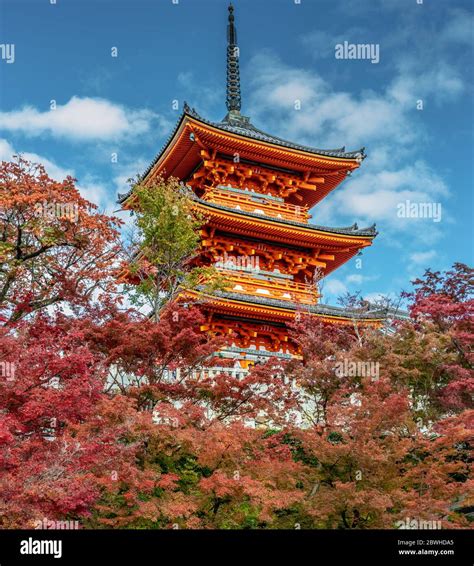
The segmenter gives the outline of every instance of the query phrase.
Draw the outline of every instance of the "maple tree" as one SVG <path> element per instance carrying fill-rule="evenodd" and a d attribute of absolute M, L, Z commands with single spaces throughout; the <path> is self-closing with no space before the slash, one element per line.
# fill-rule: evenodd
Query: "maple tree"
<path fill-rule="evenodd" d="M 415 292 L 406 295 L 412 302 L 410 310 L 412 316 L 425 333 L 430 333 L 445 341 L 444 350 L 446 358 L 437 364 L 437 373 L 431 393 L 433 405 L 440 410 L 457 411 L 467 408 L 474 408 L 473 400 L 474 388 L 473 363 L 474 359 L 472 348 L 474 336 L 474 324 L 473 320 L 474 304 L 473 290 L 474 286 L 474 270 L 464 264 L 456 263 L 451 270 L 443 273 L 427 270 L 423 278 L 414 281 Z M 432 347 L 429 351 L 434 352 Z"/>
<path fill-rule="evenodd" d="M 5 323 L 13 322 L 36 310 L 67 301 L 79 304 L 95 294 L 108 291 L 114 283 L 115 261 L 120 249 L 118 235 L 119 220 L 97 212 L 97 207 L 81 197 L 71 176 L 60 182 L 50 179 L 42 165 L 29 162 L 20 156 L 13 162 L 2 161 L 0 165 L 0 290 L 1 320 Z"/>
<path fill-rule="evenodd" d="M 129 499 L 144 491 L 147 481 L 146 475 L 136 468 L 137 431 L 153 422 L 151 411 L 142 411 L 141 402 L 150 396 L 144 388 L 135 396 L 130 386 L 126 397 L 116 390 L 112 365 L 116 371 L 120 358 L 122 370 L 128 370 L 127 364 L 133 357 L 137 377 L 146 365 L 144 345 L 155 366 L 186 368 L 209 355 L 206 336 L 197 332 L 199 324 L 197 313 L 174 309 L 171 322 L 164 316 L 157 326 L 138 313 L 121 309 L 114 277 L 118 272 L 114 263 L 119 256 L 117 220 L 94 212 L 95 207 L 80 197 L 70 177 L 59 184 L 48 177 L 43 167 L 18 158 L 15 162 L 2 164 L 1 175 L 2 230 L 3 236 L 1 260 L 3 284 L 0 306 L 5 324 L 0 335 L 0 358 L 2 365 L 0 384 L 0 470 L 0 512 L 3 527 L 31 526 L 35 520 L 70 517 L 83 518 L 90 514 L 94 504 L 108 487 L 115 488 L 123 477 L 131 477 L 137 483 L 127 491 Z M 67 317 L 60 309 L 50 313 L 46 307 L 66 302 L 71 308 Z M 162 360 L 158 359 L 157 342 L 161 344 Z M 113 342 L 114 332 L 121 338 Z M 188 324 L 177 324 L 178 318 Z M 49 204 L 55 209 L 49 214 Z"/>
<path fill-rule="evenodd" d="M 107 401 L 102 392 L 106 369 L 84 344 L 83 333 L 74 321 L 59 313 L 53 318 L 39 313 L 33 320 L 17 322 L 14 335 L 4 328 L 0 337 L 0 358 L 12 360 L 15 365 L 14 379 L 2 379 L 0 385 L 0 446 L 0 514 L 2 527 L 31 527 L 35 520 L 63 518 L 72 514 L 77 518 L 87 512 L 100 493 L 99 480 L 106 470 L 119 469 L 131 462 L 126 449 L 118 441 L 121 433 L 118 421 L 112 433 L 107 426 L 109 405 L 119 403 L 118 399 Z M 77 433 L 76 427 L 91 420 L 97 423 L 95 432 L 87 437 Z M 114 412 L 115 419 L 121 413 Z M 122 415 L 126 407 L 121 406 Z"/>

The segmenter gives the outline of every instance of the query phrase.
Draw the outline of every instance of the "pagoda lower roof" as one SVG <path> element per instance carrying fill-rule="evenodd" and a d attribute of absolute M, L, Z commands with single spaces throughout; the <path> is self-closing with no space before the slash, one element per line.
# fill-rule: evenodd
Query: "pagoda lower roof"
<path fill-rule="evenodd" d="M 380 325 L 385 321 L 386 315 L 382 311 L 376 310 L 362 313 L 328 305 L 303 305 L 292 302 L 230 292 L 218 291 L 213 294 L 206 294 L 198 288 L 194 291 L 186 291 L 182 293 L 183 297 L 199 298 L 200 302 L 212 310 L 219 313 L 225 313 L 243 316 L 250 316 L 259 320 L 291 322 L 295 320 L 296 313 L 304 313 L 320 317 L 326 321 L 344 324 L 350 323 L 355 320 L 371 324 Z"/>
<path fill-rule="evenodd" d="M 288 309 L 293 311 L 302 310 L 313 314 L 328 315 L 345 318 L 355 318 L 364 320 L 367 319 L 373 320 L 374 319 L 381 320 L 385 318 L 380 311 L 374 311 L 370 313 L 363 313 L 356 311 L 339 307 L 318 304 L 314 305 L 305 305 L 277 299 L 270 299 L 265 297 L 261 297 L 238 293 L 219 291 L 215 295 L 240 301 L 250 302 Z"/>

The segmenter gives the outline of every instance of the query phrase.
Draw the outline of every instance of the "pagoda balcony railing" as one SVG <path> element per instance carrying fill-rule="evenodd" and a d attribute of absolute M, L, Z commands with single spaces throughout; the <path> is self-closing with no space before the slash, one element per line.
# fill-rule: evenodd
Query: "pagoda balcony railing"
<path fill-rule="evenodd" d="M 248 372 L 248 369 L 239 367 L 217 366 L 213 366 L 209 367 L 192 369 L 187 375 L 189 380 L 198 380 L 216 376 L 222 373 L 224 373 L 234 378 L 244 378 Z M 174 370 L 164 370 L 163 377 L 165 382 L 170 383 L 178 381 L 182 378 L 182 374 L 181 369 L 178 368 Z"/>
<path fill-rule="evenodd" d="M 307 223 L 311 217 L 308 212 L 307 206 L 300 206 L 287 203 L 281 203 L 272 198 L 268 198 L 263 195 L 249 191 L 236 191 L 224 188 L 213 188 L 207 190 L 202 199 L 231 208 L 248 212 L 265 215 L 271 217 L 300 222 Z"/>
<path fill-rule="evenodd" d="M 267 277 L 254 277 L 248 274 L 239 272 L 232 270 L 218 269 L 228 281 L 228 290 L 232 292 L 281 300 L 290 301 L 294 303 L 309 304 L 316 304 L 319 295 L 316 289 L 312 285 L 298 282 Z"/>
<path fill-rule="evenodd" d="M 242 195 L 247 196 L 250 192 L 252 196 L 257 197 L 276 202 L 283 203 L 285 202 L 283 198 L 272 195 L 257 192 L 252 189 L 245 188 L 243 189 L 232 187 L 233 186 L 218 185 L 215 189 L 220 189 Z"/>
<path fill-rule="evenodd" d="M 222 357 L 226 357 L 227 352 L 232 355 L 237 354 L 243 354 L 247 357 L 252 358 L 257 358 L 259 362 L 265 361 L 271 358 L 278 358 L 284 360 L 289 360 L 302 357 L 295 354 L 290 354 L 278 351 L 265 350 L 250 348 L 244 348 L 236 346 L 227 346 L 220 351 L 217 355 L 222 355 Z"/>
<path fill-rule="evenodd" d="M 261 269 L 255 260 L 252 263 L 252 258 L 259 256 L 249 256 L 242 259 L 240 257 L 237 259 L 230 256 L 224 256 L 223 260 L 220 259 L 214 263 L 214 267 L 219 268 L 222 270 L 228 270 L 233 272 L 237 271 L 241 274 L 246 273 L 257 279 L 266 279 L 267 277 L 276 278 L 283 280 L 293 280 L 294 276 L 291 274 L 282 273 L 278 271 L 272 271 Z"/>

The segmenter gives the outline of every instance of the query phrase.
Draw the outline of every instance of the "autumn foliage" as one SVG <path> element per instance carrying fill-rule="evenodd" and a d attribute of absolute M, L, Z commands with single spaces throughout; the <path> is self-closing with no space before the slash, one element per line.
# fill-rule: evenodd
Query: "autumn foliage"
<path fill-rule="evenodd" d="M 20 160 L 0 167 L 2 293 L 0 299 L 4 322 L 0 334 L 0 528 L 27 528 L 42 520 L 77 520 L 83 528 L 201 528 L 205 529 L 332 528 L 345 529 L 396 528 L 401 520 L 441 521 L 443 528 L 468 528 L 472 519 L 471 443 L 474 412 L 472 405 L 472 269 L 457 263 L 449 273 L 427 272 L 407 297 L 411 319 L 394 323 L 391 333 L 376 329 L 327 326 L 310 317 L 302 317 L 292 331 L 302 348 L 303 358 L 284 364 L 274 359 L 244 375 L 223 371 L 208 372 L 202 368 L 224 365 L 216 355 L 221 342 L 199 331 L 204 319 L 198 305 L 173 303 L 160 312 L 158 320 L 123 306 L 114 269 L 119 258 L 118 222 L 100 214 L 79 196 L 72 179 L 57 184 L 40 168 Z M 36 203 L 54 199 L 78 204 L 79 219 L 36 217 L 30 210 Z M 346 372 L 349 362 L 368 371 Z"/>
<path fill-rule="evenodd" d="M 30 163 L 20 157 L 15 162 L 2 162 L 0 169 L 0 222 L 1 228 L 0 251 L 0 316 L 4 323 L 18 320 L 30 313 L 52 305 L 66 302 L 77 305 L 86 301 L 95 293 L 101 293 L 110 288 L 119 247 L 118 232 L 120 221 L 97 212 L 97 207 L 81 197 L 70 176 L 61 182 L 55 181 L 48 176 L 43 166 Z"/>

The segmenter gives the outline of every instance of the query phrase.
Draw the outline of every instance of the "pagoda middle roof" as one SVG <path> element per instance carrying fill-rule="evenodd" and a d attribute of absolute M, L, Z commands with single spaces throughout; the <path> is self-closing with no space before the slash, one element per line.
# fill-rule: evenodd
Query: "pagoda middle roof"
<path fill-rule="evenodd" d="M 347 227 L 331 227 L 307 223 L 264 215 L 248 211 L 238 210 L 213 202 L 199 198 L 193 192 L 189 193 L 191 199 L 206 207 L 215 209 L 241 216 L 251 217 L 256 219 L 283 225 L 293 226 L 304 229 L 332 234 L 360 237 L 366 237 L 373 238 L 377 235 L 376 224 L 363 228 L 359 228 L 357 223 Z"/>

